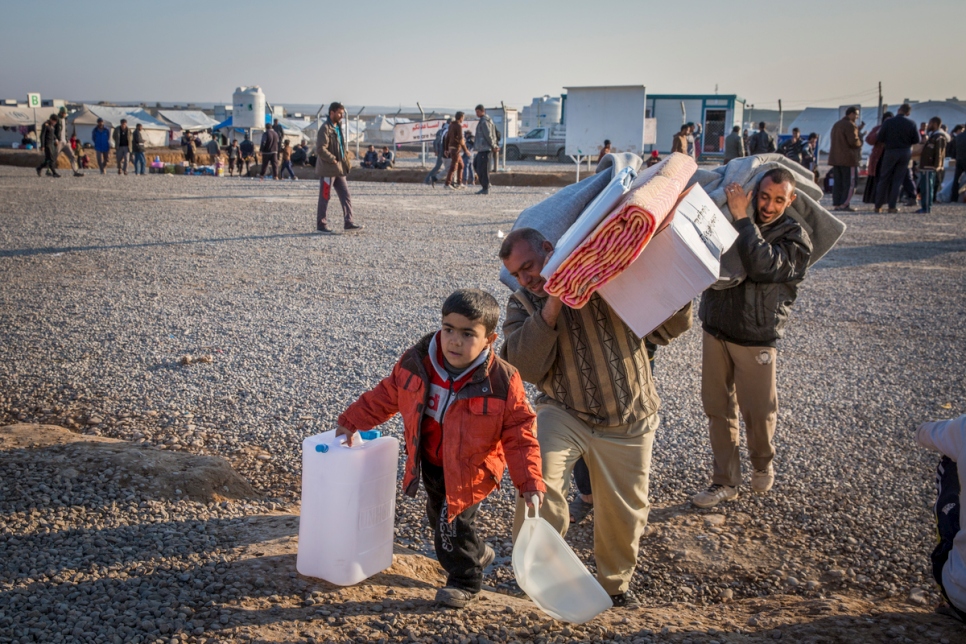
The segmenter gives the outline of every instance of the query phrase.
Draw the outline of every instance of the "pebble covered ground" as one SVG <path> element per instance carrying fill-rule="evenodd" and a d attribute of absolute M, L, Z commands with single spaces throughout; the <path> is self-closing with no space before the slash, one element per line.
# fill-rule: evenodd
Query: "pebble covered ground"
<path fill-rule="evenodd" d="M 251 579 L 233 578 L 231 563 L 245 537 L 245 522 L 270 512 L 297 512 L 301 439 L 331 428 L 344 407 L 384 376 L 404 349 L 438 323 L 438 306 L 455 287 L 483 287 L 503 302 L 510 292 L 498 282 L 498 230 L 508 231 L 519 211 L 551 194 L 548 188 L 496 188 L 486 197 L 413 185 L 350 183 L 360 233 L 314 235 L 317 183 L 147 175 L 40 179 L 30 169 L 0 167 L 0 424 L 43 423 L 174 452 L 222 456 L 253 485 L 257 499 L 198 501 L 182 490 L 163 498 L 128 484 L 121 471 L 72 468 L 70 451 L 4 451 L 0 480 L 0 643 L 80 641 L 148 642 L 222 641 L 238 616 L 219 607 L 240 595 L 282 605 L 276 581 L 297 594 L 312 587 L 291 568 Z M 873 605 L 896 601 L 919 613 L 938 602 L 927 559 L 935 541 L 930 510 L 935 456 L 913 445 L 912 431 L 920 421 L 964 414 L 966 206 L 939 204 L 931 215 L 873 215 L 869 206 L 843 217 L 850 228 L 837 248 L 809 272 L 779 351 L 779 418 L 776 489 L 766 497 L 743 496 L 713 511 L 696 511 L 687 501 L 709 479 L 709 451 L 699 392 L 701 334 L 697 328 L 659 353 L 656 376 L 663 403 L 651 482 L 652 517 L 632 586 L 650 611 L 674 605 L 718 615 L 717 626 L 693 636 L 694 641 L 722 641 L 764 628 L 763 617 L 730 618 L 726 606 L 790 596 L 820 602 L 839 596 Z M 516 594 L 510 562 L 511 489 L 508 478 L 502 491 L 485 504 L 482 529 L 499 556 L 484 582 L 500 592 Z M 428 555 L 433 551 L 421 499 L 397 499 L 397 544 Z M 486 640 L 473 634 L 439 633 L 452 618 L 415 619 L 402 608 L 393 619 L 407 626 L 386 628 L 386 639 Z M 663 631 L 581 630 L 547 632 L 544 639 L 691 640 L 671 623 Z M 577 553 L 592 567 L 592 519 L 567 535 Z M 950 640 L 940 629 L 907 631 L 900 620 L 895 641 Z M 368 640 L 363 631 L 333 630 L 325 637 Z M 494 641 L 521 639 L 519 632 L 488 633 Z M 341 233 L 337 203 L 329 214 Z M 402 425 L 395 419 L 385 429 L 398 434 Z"/>

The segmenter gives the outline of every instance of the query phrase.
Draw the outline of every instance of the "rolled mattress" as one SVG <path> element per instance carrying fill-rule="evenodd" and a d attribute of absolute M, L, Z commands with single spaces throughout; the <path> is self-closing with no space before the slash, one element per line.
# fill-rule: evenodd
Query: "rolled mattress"
<path fill-rule="evenodd" d="M 594 292 L 626 269 L 640 254 L 675 205 L 697 167 L 693 157 L 680 153 L 672 153 L 664 161 L 640 173 L 628 191 L 614 209 L 560 265 L 545 283 L 545 291 L 559 298 L 570 308 L 582 308 Z"/>

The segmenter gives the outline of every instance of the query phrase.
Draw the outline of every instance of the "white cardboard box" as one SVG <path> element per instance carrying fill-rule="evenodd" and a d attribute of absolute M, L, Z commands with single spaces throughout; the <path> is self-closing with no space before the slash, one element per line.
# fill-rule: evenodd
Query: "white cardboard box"
<path fill-rule="evenodd" d="M 599 289 L 600 294 L 634 332 L 642 338 L 650 333 L 677 311 L 718 280 L 721 255 L 733 245 L 737 238 L 737 233 L 730 222 L 699 185 L 695 185 L 682 198 L 674 212 L 665 221 L 665 225 L 651 240 L 636 260 L 618 276 Z"/>

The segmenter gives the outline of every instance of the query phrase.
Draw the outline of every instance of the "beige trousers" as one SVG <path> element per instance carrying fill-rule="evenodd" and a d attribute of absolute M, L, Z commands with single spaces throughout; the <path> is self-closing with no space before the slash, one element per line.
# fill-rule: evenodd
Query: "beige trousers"
<path fill-rule="evenodd" d="M 650 466 L 654 437 L 660 418 L 655 414 L 639 422 L 613 427 L 591 425 L 552 405 L 537 406 L 537 436 L 541 450 L 543 475 L 547 490 L 540 514 L 562 535 L 566 535 L 570 522 L 567 499 L 573 466 L 582 456 L 588 466 L 594 497 L 594 548 L 598 580 L 609 595 L 620 594 L 627 589 L 636 565 L 640 539 L 646 526 L 650 507 L 648 499 Z M 513 529 L 514 540 L 521 529 L 526 509 L 523 499 L 518 499 Z"/>
<path fill-rule="evenodd" d="M 67 158 L 70 164 L 71 171 L 78 172 L 78 163 L 74 152 L 68 143 L 64 143 L 58 142 L 58 154 L 64 154 Z"/>
<path fill-rule="evenodd" d="M 767 468 L 774 456 L 773 439 L 776 426 L 778 406 L 776 383 L 776 349 L 772 347 L 747 347 L 720 340 L 704 331 L 703 337 L 702 400 L 705 412 L 709 420 L 710 439 L 714 462 L 712 483 L 737 487 L 742 480 L 739 450 L 739 410 L 745 423 L 748 448 L 753 468 L 762 470 Z"/>

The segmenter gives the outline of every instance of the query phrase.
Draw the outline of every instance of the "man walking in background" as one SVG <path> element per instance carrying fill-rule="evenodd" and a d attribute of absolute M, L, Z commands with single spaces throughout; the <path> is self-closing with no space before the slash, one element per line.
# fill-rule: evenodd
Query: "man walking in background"
<path fill-rule="evenodd" d="M 343 210 L 345 231 L 361 230 L 363 226 L 353 222 L 352 206 L 346 178 L 350 169 L 350 163 L 347 154 L 344 136 L 340 125 L 345 113 L 342 103 L 334 102 L 329 105 L 328 117 L 318 133 L 316 151 L 317 158 L 316 165 L 317 174 L 320 178 L 320 191 L 317 209 L 317 232 L 332 233 L 332 229 L 328 226 L 326 213 L 332 189 L 337 193 Z"/>
<path fill-rule="evenodd" d="M 138 122 L 132 135 L 132 149 L 133 163 L 135 175 L 145 175 L 146 163 L 145 153 L 146 147 L 144 134 L 142 124 Z"/>
<path fill-rule="evenodd" d="M 43 123 L 40 135 L 39 144 L 42 148 L 44 155 L 44 159 L 40 166 L 36 168 L 37 175 L 41 177 L 42 169 L 47 168 L 52 177 L 60 177 L 56 170 L 57 148 L 56 124 L 57 120 L 57 116 L 53 114 Z"/>
<path fill-rule="evenodd" d="M 260 144 L 260 151 L 262 155 L 262 163 L 260 175 L 260 180 L 264 180 L 266 170 L 268 165 L 272 166 L 273 179 L 279 179 L 278 165 L 279 137 L 276 131 L 268 127 L 263 134 Z"/>
<path fill-rule="evenodd" d="M 778 151 L 784 156 L 804 167 L 805 153 L 808 145 L 806 141 L 801 138 L 800 133 L 800 129 L 796 127 L 792 131 L 792 138 L 784 142 L 780 147 Z"/>
<path fill-rule="evenodd" d="M 920 158 L 920 180 L 919 189 L 921 201 L 921 207 L 916 213 L 921 214 L 929 214 L 935 197 L 937 184 L 937 171 L 944 167 L 947 143 L 947 134 L 941 130 L 941 117 L 932 117 L 928 123 L 926 133 L 926 137 Z"/>
<path fill-rule="evenodd" d="M 749 156 L 759 154 L 771 153 L 776 151 L 775 140 L 766 130 L 766 122 L 759 122 L 759 131 L 749 137 L 747 145 L 747 151 Z"/>
<path fill-rule="evenodd" d="M 457 111 L 449 129 L 446 139 L 446 145 L 451 163 L 446 177 L 445 186 L 452 189 L 462 188 L 463 163 L 462 158 L 462 154 L 467 151 L 464 139 L 463 130 L 463 123 L 464 113 L 461 111 Z"/>
<path fill-rule="evenodd" d="M 856 126 L 859 115 L 859 107 L 853 106 L 846 109 L 846 115 L 833 125 L 830 136 L 830 149 L 828 161 L 833 171 L 833 210 L 840 211 L 854 212 L 855 210 L 850 204 L 858 177 L 858 168 L 861 162 L 861 154 L 864 122 Z"/>
<path fill-rule="evenodd" d="M 740 131 L 740 126 L 735 125 L 730 134 L 726 137 L 723 163 L 727 164 L 730 161 L 736 158 L 741 158 L 746 156 L 744 141 Z"/>
<path fill-rule="evenodd" d="M 475 111 L 479 120 L 476 128 L 474 148 L 477 153 L 474 161 L 476 173 L 480 181 L 481 189 L 476 194 L 488 195 L 489 191 L 489 161 L 491 150 L 495 155 L 499 150 L 495 125 L 492 120 L 485 112 L 485 108 L 481 104 L 476 106 Z"/>
<path fill-rule="evenodd" d="M 101 174 L 105 174 L 105 170 L 107 165 L 110 151 L 110 131 L 105 126 L 102 118 L 98 118 L 96 127 L 92 131 L 92 141 L 95 151 L 97 163 Z"/>
<path fill-rule="evenodd" d="M 65 155 L 69 161 L 73 176 L 80 177 L 84 176 L 79 170 L 79 164 L 71 147 L 68 142 L 67 130 L 68 130 L 67 116 L 68 116 L 66 107 L 61 106 L 59 110 L 58 115 L 57 122 L 55 126 L 55 133 L 57 137 L 57 155 L 55 155 L 55 160 L 60 153 Z"/>
<path fill-rule="evenodd" d="M 119 175 L 122 174 L 127 175 L 128 157 L 131 146 L 131 131 L 127 124 L 126 119 L 121 119 L 119 127 L 114 129 L 113 138 L 115 146 L 116 161 Z"/>
<path fill-rule="evenodd" d="M 688 137 L 690 133 L 691 124 L 682 124 L 681 129 L 674 136 L 673 135 L 671 153 L 677 152 L 683 154 L 687 154 Z"/>
<path fill-rule="evenodd" d="M 880 128 L 877 139 L 884 147 L 882 159 L 877 176 L 877 186 L 875 204 L 875 212 L 880 213 L 884 204 L 888 203 L 888 213 L 898 213 L 897 203 L 903 183 L 909 173 L 909 166 L 912 146 L 920 143 L 919 129 L 909 116 L 911 112 L 911 105 L 907 103 L 899 107 L 896 116 L 885 121 Z"/>
<path fill-rule="evenodd" d="M 443 122 L 438 129 L 433 141 L 433 150 L 436 157 L 436 161 L 434 167 L 424 179 L 424 184 L 431 184 L 434 188 L 438 180 L 438 173 L 445 162 L 446 146 L 446 139 L 448 131 L 449 122 Z"/>
<path fill-rule="evenodd" d="M 953 156 L 955 160 L 955 170 L 952 184 L 951 201 L 955 203 L 959 203 L 959 197 L 960 181 L 963 175 L 966 174 L 966 126 L 957 133 L 955 128 L 953 142 L 956 151 Z"/>

